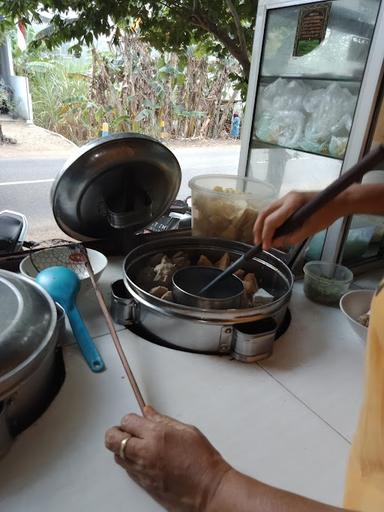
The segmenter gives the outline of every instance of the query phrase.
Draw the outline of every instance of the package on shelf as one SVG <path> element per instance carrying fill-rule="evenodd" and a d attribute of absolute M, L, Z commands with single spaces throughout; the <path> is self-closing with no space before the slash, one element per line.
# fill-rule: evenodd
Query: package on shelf
<path fill-rule="evenodd" d="M 320 153 L 327 153 L 337 157 L 343 157 L 352 123 L 353 114 L 357 98 L 346 87 L 342 87 L 337 83 L 332 83 L 325 87 L 313 88 L 306 82 L 279 78 L 259 91 L 256 112 L 256 135 L 259 139 L 269 143 Z"/>

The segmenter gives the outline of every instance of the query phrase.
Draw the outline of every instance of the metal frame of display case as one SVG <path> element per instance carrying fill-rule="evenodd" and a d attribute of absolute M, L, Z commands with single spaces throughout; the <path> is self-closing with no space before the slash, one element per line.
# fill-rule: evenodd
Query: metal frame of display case
<path fill-rule="evenodd" d="M 381 0 L 378 15 L 364 72 L 345 154 L 342 163 L 340 173 L 344 173 L 367 152 L 367 146 L 380 88 L 384 75 L 384 1 Z M 258 89 L 267 15 L 267 11 L 279 8 L 297 6 L 303 6 L 307 4 L 320 4 L 329 0 L 260 0 L 257 12 L 250 73 L 245 113 L 241 137 L 241 147 L 238 171 L 239 176 L 246 176 L 252 140 L 253 121 L 255 112 L 257 91 Z M 351 219 L 341 219 L 328 228 L 322 251 L 322 259 L 335 262 L 341 260 L 343 247 Z M 375 266 L 372 261 L 360 267 L 364 269 Z"/>

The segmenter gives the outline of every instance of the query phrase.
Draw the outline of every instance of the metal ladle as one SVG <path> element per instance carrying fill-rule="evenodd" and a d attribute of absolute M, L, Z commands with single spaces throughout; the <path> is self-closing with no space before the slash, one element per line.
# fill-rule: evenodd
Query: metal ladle
<path fill-rule="evenodd" d="M 305 223 L 307 219 L 333 199 L 348 187 L 354 183 L 360 181 L 364 174 L 375 168 L 375 166 L 384 160 L 384 145 L 380 145 L 371 151 L 348 171 L 343 174 L 299 209 L 282 224 L 275 232 L 275 239 L 293 232 Z M 199 296 L 207 296 L 207 292 L 228 275 L 232 274 L 242 267 L 246 261 L 250 260 L 262 251 L 262 244 L 255 246 L 234 262 L 224 271 L 199 291 Z"/>

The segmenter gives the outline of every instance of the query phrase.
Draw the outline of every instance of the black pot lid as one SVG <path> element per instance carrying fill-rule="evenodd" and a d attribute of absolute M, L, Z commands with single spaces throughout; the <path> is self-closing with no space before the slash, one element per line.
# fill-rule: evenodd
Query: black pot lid
<path fill-rule="evenodd" d="M 150 137 L 134 133 L 121 133 L 93 141 L 83 146 L 72 158 L 67 161 L 52 186 L 51 193 L 52 208 L 57 224 L 65 233 L 78 240 L 104 240 L 116 235 L 119 230 L 126 230 L 135 233 L 163 215 L 177 195 L 181 180 L 181 171 L 177 159 L 169 149 L 158 141 Z"/>
<path fill-rule="evenodd" d="M 30 368 L 32 370 L 53 341 L 56 333 L 57 315 L 55 304 L 47 292 L 31 279 L 9 271 L 0 270 L 0 398 L 10 386 L 16 386 L 20 379 L 28 378 Z"/>

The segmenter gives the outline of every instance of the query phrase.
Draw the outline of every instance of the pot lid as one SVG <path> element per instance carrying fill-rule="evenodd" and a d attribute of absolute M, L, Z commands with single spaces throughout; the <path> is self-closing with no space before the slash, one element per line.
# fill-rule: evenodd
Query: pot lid
<path fill-rule="evenodd" d="M 0 270 L 0 396 L 9 379 L 18 380 L 17 374 L 22 372 L 42 354 L 53 338 L 56 326 L 57 316 L 55 304 L 49 295 L 33 280 L 12 272 Z"/>
<path fill-rule="evenodd" d="M 177 159 L 169 149 L 158 141 L 150 137 L 134 133 L 121 133 L 93 141 L 85 145 L 66 163 L 52 185 L 51 198 L 53 213 L 60 228 L 74 239 L 85 241 L 107 239 L 124 230 L 135 233 L 163 215 L 177 195 L 181 181 L 181 171 Z"/>

